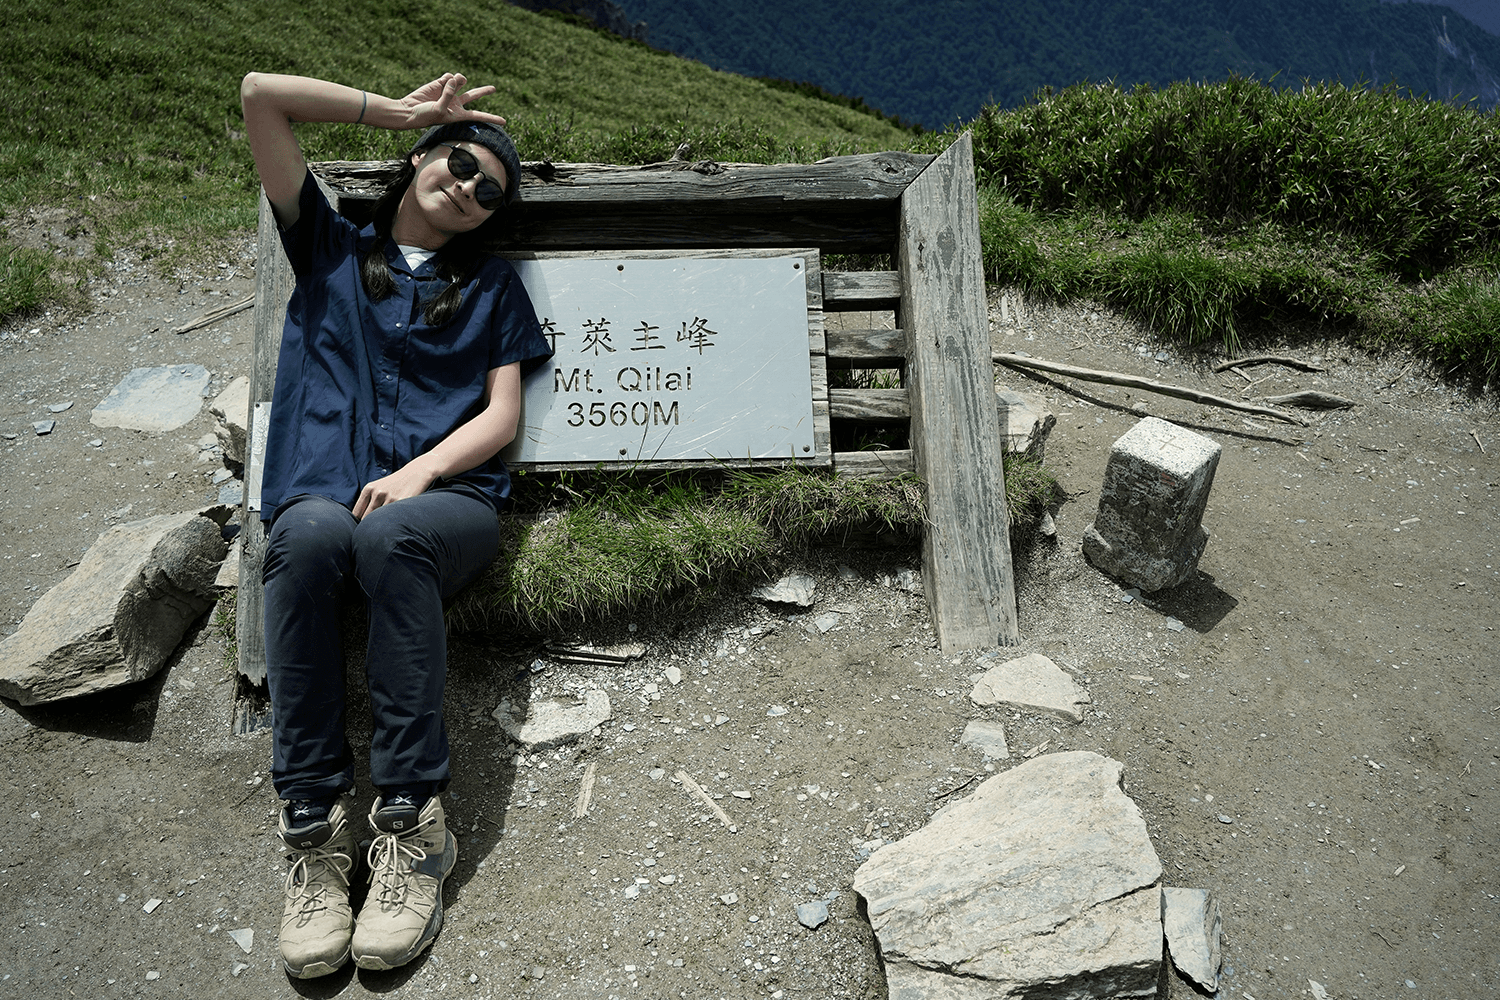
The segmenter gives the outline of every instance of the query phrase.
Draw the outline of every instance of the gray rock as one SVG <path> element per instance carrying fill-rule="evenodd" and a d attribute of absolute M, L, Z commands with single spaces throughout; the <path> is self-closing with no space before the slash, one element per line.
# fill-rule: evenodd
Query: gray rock
<path fill-rule="evenodd" d="M 1003 725 L 999 723 L 985 720 L 972 720 L 967 725 L 959 741 L 960 745 L 971 747 L 981 751 L 987 759 L 1009 759 L 1009 752 Z"/>
<path fill-rule="evenodd" d="M 1044 655 L 1035 653 L 1007 661 L 989 669 L 977 681 L 970 695 L 975 704 L 986 707 L 1002 705 L 1027 711 L 1039 712 L 1077 723 L 1083 720 L 1082 706 L 1089 704 L 1089 697 L 1070 676 Z"/>
<path fill-rule="evenodd" d="M 218 469 L 212 475 L 211 480 L 214 485 L 220 485 L 232 478 L 234 478 L 234 474 L 228 469 Z"/>
<path fill-rule="evenodd" d="M 841 616 L 836 613 L 828 612 L 816 617 L 813 623 L 819 633 L 825 633 L 834 627 L 839 623 Z"/>
<path fill-rule="evenodd" d="M 532 752 L 564 745 L 590 732 L 611 717 L 611 705 L 607 694 L 599 689 L 586 692 L 584 702 L 580 704 L 554 699 L 516 705 L 509 700 L 502 701 L 492 714 L 510 736 Z"/>
<path fill-rule="evenodd" d="M 39 436 L 44 436 L 51 433 L 55 428 L 56 424 L 55 420 L 47 419 L 49 420 L 36 421 L 32 424 L 35 434 Z"/>
<path fill-rule="evenodd" d="M 97 427 L 115 427 L 152 432 L 164 432 L 185 425 L 195 418 L 201 409 L 203 393 L 211 380 L 207 371 L 202 365 L 174 365 L 165 367 L 134 369 L 110 390 L 109 394 L 94 407 L 90 420 Z"/>
<path fill-rule="evenodd" d="M 1096 520 L 1085 529 L 1082 549 L 1091 563 L 1105 573 L 1148 592 L 1178 585 L 1192 578 L 1209 536 L 1201 524 L 1221 452 L 1220 446 L 1209 438 L 1154 417 L 1146 417 L 1113 444 L 1107 463 Z"/>
<path fill-rule="evenodd" d="M 59 413 L 67 411 L 75 404 L 70 400 L 63 402 L 48 405 L 48 410 L 53 413 Z"/>
<path fill-rule="evenodd" d="M 214 581 L 214 586 L 221 591 L 237 589 L 238 584 L 240 563 L 242 548 L 242 538 L 237 536 L 231 544 Z"/>
<path fill-rule="evenodd" d="M 214 582 L 227 548 L 220 530 L 230 511 L 217 505 L 200 511 L 160 516 L 115 527 L 101 534 L 72 573 L 37 602 L 14 634 L 0 641 L 0 694 L 26 705 L 50 702 L 103 690 L 149 678 L 166 663 L 189 625 L 207 610 L 217 598 Z"/>
<path fill-rule="evenodd" d="M 891 1000 L 1022 998 L 1029 1000 L 1154 997 L 1162 958 L 1161 867 L 1139 809 L 1121 790 L 1122 763 L 1082 751 L 1046 755 L 985 781 L 974 793 L 940 810 L 925 828 L 873 854 L 856 873 L 853 887 L 863 896 L 885 963 Z"/>
<path fill-rule="evenodd" d="M 242 465 L 246 462 L 246 445 L 250 407 L 249 391 L 250 385 L 248 377 L 240 376 L 231 381 L 210 405 L 210 410 L 217 420 L 215 435 L 226 459 Z"/>
<path fill-rule="evenodd" d="M 1055 415 L 1046 408 L 1045 401 L 1039 396 L 1029 393 L 1019 392 L 1003 387 L 997 387 L 996 392 L 1002 438 L 1002 448 L 1005 453 L 1021 455 L 1038 463 L 1043 461 L 1046 441 L 1057 421 Z"/>
<path fill-rule="evenodd" d="M 1174 967 L 1209 993 L 1217 992 L 1219 972 L 1222 964 L 1222 918 L 1219 902 L 1207 890 L 1166 887 L 1163 891 L 1163 922 L 1169 951 Z"/>
<path fill-rule="evenodd" d="M 806 607 L 813 605 L 816 583 L 814 578 L 804 573 L 796 572 L 785 575 L 775 583 L 757 587 L 751 591 L 751 596 L 764 601 L 791 604 Z"/>
<path fill-rule="evenodd" d="M 808 902 L 797 904 L 797 917 L 800 924 L 809 929 L 816 929 L 829 919 L 829 911 L 827 902 L 822 900 Z"/>
<path fill-rule="evenodd" d="M 231 506 L 239 506 L 243 499 L 243 484 L 237 480 L 221 486 L 217 495 L 217 502 L 222 505 Z"/>

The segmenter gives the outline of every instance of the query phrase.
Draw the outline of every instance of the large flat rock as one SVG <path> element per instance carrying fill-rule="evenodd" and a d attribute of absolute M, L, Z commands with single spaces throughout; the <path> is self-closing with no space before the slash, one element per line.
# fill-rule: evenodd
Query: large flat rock
<path fill-rule="evenodd" d="M 1122 763 L 1093 753 L 1080 751 L 1045 755 L 985 781 L 974 793 L 938 812 L 925 828 L 874 854 L 856 873 L 854 887 L 863 897 L 884 958 L 891 1000 L 1002 1000 L 1074 1000 L 1155 996 L 1163 950 L 1161 868 L 1139 809 L 1121 790 Z"/>
<path fill-rule="evenodd" d="M 0 694 L 27 706 L 92 693 L 149 678 L 166 663 L 191 623 L 206 611 L 218 597 L 214 582 L 227 548 L 220 530 L 230 511 L 225 507 L 210 507 L 201 511 L 164 515 L 117 526 L 100 535 L 73 573 L 36 603 L 15 633 L 0 642 Z"/>
<path fill-rule="evenodd" d="M 986 707 L 1002 706 L 1045 714 L 1077 723 L 1083 720 L 1083 708 L 1091 700 L 1071 677 L 1046 656 L 1034 653 L 1006 661 L 988 670 L 977 680 L 970 696 L 975 704 Z"/>
<path fill-rule="evenodd" d="M 189 364 L 133 369 L 94 407 L 90 419 L 94 425 L 102 428 L 115 427 L 151 432 L 165 432 L 187 424 L 197 416 L 202 407 L 204 394 L 211 377 L 202 365 Z"/>

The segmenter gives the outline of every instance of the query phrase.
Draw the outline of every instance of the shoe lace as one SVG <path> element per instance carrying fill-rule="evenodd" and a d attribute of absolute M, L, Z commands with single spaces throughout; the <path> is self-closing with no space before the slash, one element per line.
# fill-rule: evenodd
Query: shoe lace
<path fill-rule="evenodd" d="M 429 819 L 402 835 L 391 833 L 379 833 L 374 839 L 367 854 L 367 861 L 371 870 L 371 884 L 379 886 L 379 902 L 395 906 L 403 904 L 410 881 L 403 877 L 418 863 L 428 858 L 427 851 L 416 842 L 416 837 L 432 823 Z"/>
<path fill-rule="evenodd" d="M 348 888 L 354 859 L 341 850 L 326 845 L 322 847 L 309 848 L 295 854 L 286 878 L 286 894 L 290 900 L 301 901 L 301 911 L 326 908 L 325 895 L 329 887 L 325 881 L 330 874 Z"/>

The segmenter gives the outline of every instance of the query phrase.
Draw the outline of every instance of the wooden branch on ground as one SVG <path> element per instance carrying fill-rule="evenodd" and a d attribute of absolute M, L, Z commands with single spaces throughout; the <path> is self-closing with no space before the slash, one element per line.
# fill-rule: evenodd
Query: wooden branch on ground
<path fill-rule="evenodd" d="M 1315 390 L 1304 390 L 1287 394 L 1268 397 L 1261 397 L 1263 402 L 1273 404 L 1295 406 L 1311 409 L 1333 409 L 1352 408 L 1357 404 L 1353 401 L 1336 395 Z"/>
<path fill-rule="evenodd" d="M 581 819 L 588 815 L 596 778 L 597 761 L 590 761 L 586 766 L 582 776 L 579 793 L 575 804 L 574 819 Z"/>
<path fill-rule="evenodd" d="M 1308 425 L 1307 421 L 1295 414 L 1270 407 L 1242 403 L 1184 387 L 1165 385 L 1146 378 L 1113 372 L 1094 370 L 1007 353 L 993 355 L 993 360 L 1008 367 L 1037 370 L 1097 382 L 1141 390 L 1184 399 L 1202 404 L 1270 417 L 1304 426 Z"/>
<path fill-rule="evenodd" d="M 711 797 L 703 788 L 699 785 L 683 770 L 679 769 L 676 776 L 685 789 L 693 795 L 710 810 L 723 826 L 733 832 L 737 832 L 737 828 L 732 822 L 727 814 Z"/>
<path fill-rule="evenodd" d="M 1216 373 L 1240 366 L 1244 366 L 1268 363 L 1276 363 L 1304 371 L 1317 372 L 1327 371 L 1325 368 L 1294 358 L 1285 356 L 1265 355 L 1243 358 L 1224 362 L 1211 369 Z"/>
<path fill-rule="evenodd" d="M 175 328 L 172 332 L 180 335 L 204 327 L 249 308 L 253 306 L 255 297 L 253 293 L 242 299 L 213 310 L 182 326 Z"/>

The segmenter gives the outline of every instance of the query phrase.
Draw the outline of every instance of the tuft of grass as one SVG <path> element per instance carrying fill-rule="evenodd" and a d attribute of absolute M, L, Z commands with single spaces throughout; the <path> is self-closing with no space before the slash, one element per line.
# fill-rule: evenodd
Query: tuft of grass
<path fill-rule="evenodd" d="M 646 476 L 602 473 L 587 476 L 521 477 L 517 515 L 503 520 L 502 554 L 483 579 L 460 595 L 449 612 L 462 628 L 505 623 L 535 629 L 670 600 L 689 588 L 766 571 L 783 552 L 834 532 L 873 525 L 913 532 L 924 513 L 920 488 L 912 479 L 884 483 L 844 480 L 795 469 L 764 475 L 740 472 Z"/>
<path fill-rule="evenodd" d="M 1452 373 L 1468 372 L 1480 379 L 1492 382 L 1500 372 L 1500 274 L 1491 272 L 1488 276 L 1450 280 L 1440 284 L 1427 294 L 1414 297 L 1405 311 L 1411 331 L 1423 341 L 1426 352 Z"/>
<path fill-rule="evenodd" d="M 51 257 L 42 251 L 0 243 L 0 319 L 34 312 L 60 295 L 61 288 L 53 276 Z"/>
<path fill-rule="evenodd" d="M 224 642 L 224 653 L 221 665 L 227 675 L 234 676 L 239 668 L 237 634 L 237 590 L 228 590 L 220 596 L 213 613 L 212 626 L 218 633 Z"/>

